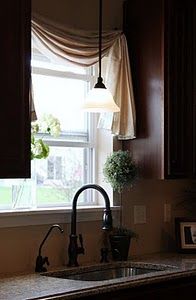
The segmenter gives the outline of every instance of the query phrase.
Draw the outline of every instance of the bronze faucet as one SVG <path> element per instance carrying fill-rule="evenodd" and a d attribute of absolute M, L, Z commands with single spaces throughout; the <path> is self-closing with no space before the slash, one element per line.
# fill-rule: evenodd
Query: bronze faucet
<path fill-rule="evenodd" d="M 70 241 L 69 245 L 68 250 L 69 261 L 68 266 L 78 266 L 77 258 L 78 254 L 84 254 L 83 239 L 81 234 L 79 235 L 80 247 L 79 247 L 77 243 L 76 226 L 76 218 L 77 214 L 76 209 L 77 200 L 79 196 L 84 190 L 89 189 L 94 189 L 100 192 L 102 195 L 105 201 L 105 207 L 103 217 L 103 222 L 102 229 L 104 230 L 108 230 L 112 229 L 112 217 L 109 198 L 105 190 L 100 186 L 96 184 L 87 184 L 83 186 L 76 192 L 76 193 L 73 199 L 72 207 L 71 220 L 71 228 Z"/>
<path fill-rule="evenodd" d="M 42 257 L 41 253 L 42 247 L 44 244 L 49 235 L 53 229 L 54 228 L 60 229 L 59 230 L 62 234 L 63 232 L 63 230 L 60 225 L 56 224 L 55 224 L 51 226 L 46 235 L 41 243 L 39 248 L 39 252 L 36 260 L 35 272 L 46 272 L 47 270 L 45 266 L 44 266 L 45 264 L 49 265 L 48 257 Z"/>

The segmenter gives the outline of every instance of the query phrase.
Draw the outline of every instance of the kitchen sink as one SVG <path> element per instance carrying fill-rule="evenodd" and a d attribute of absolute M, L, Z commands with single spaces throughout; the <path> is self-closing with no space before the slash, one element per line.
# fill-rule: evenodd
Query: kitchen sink
<path fill-rule="evenodd" d="M 162 267 L 158 265 L 150 265 L 150 266 L 143 264 L 145 265 L 132 265 L 124 263 L 125 264 L 121 263 L 122 264 L 116 264 L 102 265 L 90 267 L 84 267 L 76 269 L 58 271 L 56 272 L 47 272 L 40 275 L 59 278 L 65 279 L 85 281 L 100 281 L 129 277 L 146 274 L 154 272 L 161 271 L 168 269 L 168 268 L 162 266 Z"/>
<path fill-rule="evenodd" d="M 153 272 L 156 270 L 149 269 L 145 269 L 133 267 L 119 267 L 117 268 L 111 268 L 103 270 L 98 270 L 84 272 L 77 274 L 65 275 L 61 274 L 60 276 L 57 276 L 61 278 L 76 280 L 89 281 L 100 281 L 114 279 L 123 277 L 127 277 L 144 274 L 154 271 Z"/>

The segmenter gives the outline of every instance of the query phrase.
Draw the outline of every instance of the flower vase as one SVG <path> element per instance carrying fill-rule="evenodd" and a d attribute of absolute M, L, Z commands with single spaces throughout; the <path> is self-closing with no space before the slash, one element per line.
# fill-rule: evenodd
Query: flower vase
<path fill-rule="evenodd" d="M 31 178 L 19 179 L 17 179 L 13 180 L 12 189 L 12 208 L 16 210 L 19 209 L 31 209 L 35 207 L 36 186 L 36 184 L 35 161 L 31 161 Z"/>

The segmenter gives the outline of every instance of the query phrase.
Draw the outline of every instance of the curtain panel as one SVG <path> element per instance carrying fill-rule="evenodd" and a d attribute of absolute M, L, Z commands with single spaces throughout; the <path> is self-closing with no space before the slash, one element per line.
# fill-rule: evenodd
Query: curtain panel
<path fill-rule="evenodd" d="M 117 105 L 121 108 L 119 113 L 106 113 L 100 114 L 100 117 L 98 127 L 111 130 L 112 134 L 117 135 L 119 139 L 132 139 L 136 137 L 136 118 L 134 98 L 131 74 L 128 51 L 125 35 L 120 31 L 115 30 L 113 31 L 103 31 L 102 36 L 102 57 L 108 55 L 108 62 L 106 68 L 105 74 L 102 75 L 106 86 L 111 92 Z M 98 57 L 99 53 L 98 46 L 98 32 L 66 28 L 60 24 L 51 21 L 39 16 L 35 15 L 32 18 L 32 44 L 41 52 L 48 57 L 52 59 L 57 59 L 63 63 L 64 60 L 82 66 L 91 66 L 98 62 Z"/>

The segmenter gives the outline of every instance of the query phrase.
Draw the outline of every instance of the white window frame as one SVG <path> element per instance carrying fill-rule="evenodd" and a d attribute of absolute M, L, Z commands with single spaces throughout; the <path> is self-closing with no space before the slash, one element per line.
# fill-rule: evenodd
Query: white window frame
<path fill-rule="evenodd" d="M 0 228 L 7 227 L 16 227 L 34 225 L 48 224 L 55 223 L 70 223 L 71 206 L 67 207 L 55 207 L 49 208 L 45 207 L 43 208 L 17 210 L 15 209 L 4 210 L 0 210 Z M 92 165 L 91 171 L 93 172 L 92 177 L 93 182 L 95 182 L 103 186 L 109 196 L 112 201 L 113 194 L 111 191 L 110 187 L 106 182 L 100 181 L 100 170 L 101 166 L 98 166 L 98 161 L 99 153 L 97 141 L 97 121 L 95 117 L 90 114 L 90 118 L 94 118 L 91 129 L 89 133 L 90 137 L 89 140 L 93 141 L 91 138 L 93 134 L 94 143 L 88 143 L 88 148 L 93 147 L 94 148 L 93 152 Z M 105 206 L 103 199 L 96 199 L 94 205 L 88 206 L 82 206 L 77 208 L 78 212 L 77 221 L 95 221 L 102 220 L 103 213 L 103 209 Z M 119 211 L 119 207 L 113 205 L 113 201 L 110 202 L 114 218 L 116 213 L 118 215 Z M 94 81 L 91 76 L 85 78 L 89 78 L 89 88 L 92 88 L 94 84 Z M 67 141 L 66 144 L 67 147 L 72 147 L 76 146 L 76 142 Z M 76 78 L 76 74 L 69 72 L 62 72 L 71 77 Z M 82 142 L 78 142 L 77 146 L 87 147 L 87 144 Z M 97 66 L 95 65 L 93 75 L 96 81 Z M 32 67 L 32 72 L 39 72 L 38 67 Z M 58 146 L 64 146 L 66 142 L 58 141 Z M 48 145 L 54 146 L 55 142 L 48 140 Z M 60 71 L 51 70 L 52 75 L 56 74 Z M 81 77 L 83 80 L 84 76 L 84 75 L 77 74 L 79 80 Z M 113 149 L 108 149 L 109 154 Z M 92 189 L 91 191 L 93 194 L 94 192 Z M 99 144 L 100 142 L 100 136 L 99 138 Z M 102 132 L 103 136 L 105 134 Z M 95 116 L 98 118 L 98 115 Z M 107 191 L 107 187 L 109 188 Z"/>
<path fill-rule="evenodd" d="M 77 147 L 88 148 L 92 153 L 90 154 L 86 163 L 88 165 L 87 182 L 88 183 L 96 182 L 97 175 L 96 172 L 96 166 L 95 162 L 97 155 L 97 135 L 96 131 L 97 121 L 97 114 L 89 114 L 87 121 L 91 124 L 88 124 L 89 132 L 88 131 L 89 137 L 87 142 L 70 141 L 66 141 L 64 138 L 55 140 L 50 137 L 43 138 L 49 146 L 64 147 Z M 86 81 L 88 85 L 87 93 L 91 88 L 92 89 L 95 83 L 97 77 L 98 71 L 97 65 L 88 68 L 86 74 L 80 74 L 68 71 L 56 70 L 51 69 L 42 67 L 36 67 L 32 65 L 32 73 L 39 75 L 50 76 L 79 80 Z M 89 190 L 87 193 L 86 205 L 85 206 L 99 205 L 98 199 L 93 191 Z M 45 206 L 46 210 L 49 207 Z M 55 209 L 55 204 L 54 207 Z"/>

